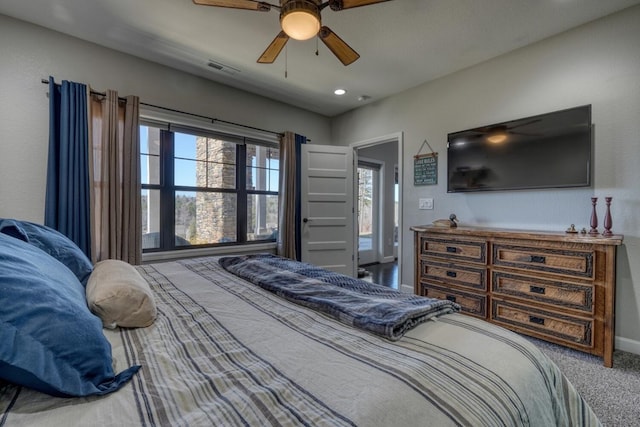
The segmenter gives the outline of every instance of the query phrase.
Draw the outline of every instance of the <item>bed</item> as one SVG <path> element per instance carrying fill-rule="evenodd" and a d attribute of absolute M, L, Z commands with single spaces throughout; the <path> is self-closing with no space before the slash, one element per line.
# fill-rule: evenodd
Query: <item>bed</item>
<path fill-rule="evenodd" d="M 155 311 L 152 325 L 143 328 L 121 327 L 101 330 L 110 346 L 113 372 L 129 372 L 115 391 L 81 397 L 54 396 L 0 379 L 0 426 L 230 426 L 297 425 L 330 426 L 353 425 L 369 426 L 456 425 L 481 426 L 600 426 L 598 419 L 559 370 L 536 346 L 510 331 L 455 312 L 455 307 L 430 303 L 430 314 L 411 318 L 407 330 L 377 326 L 368 329 L 360 323 L 376 310 L 367 308 L 363 316 L 346 315 L 332 304 L 325 310 L 307 288 L 296 289 L 297 297 L 289 292 L 293 278 L 302 275 L 322 293 L 327 288 L 336 288 L 336 275 L 323 276 L 312 266 L 284 261 L 292 269 L 282 269 L 277 256 L 261 255 L 232 257 L 208 257 L 144 265 L 134 268 L 151 290 Z M 349 278 L 357 286 L 369 286 L 373 290 L 368 299 L 387 300 L 388 289 Z M 273 274 L 285 279 L 284 288 L 271 288 Z M 253 263 L 244 275 L 232 270 L 244 263 Z M 267 271 L 253 268 L 268 259 Z M 0 257 L 0 266 L 9 261 L 9 255 Z M 398 296 L 413 303 L 413 297 Z"/>

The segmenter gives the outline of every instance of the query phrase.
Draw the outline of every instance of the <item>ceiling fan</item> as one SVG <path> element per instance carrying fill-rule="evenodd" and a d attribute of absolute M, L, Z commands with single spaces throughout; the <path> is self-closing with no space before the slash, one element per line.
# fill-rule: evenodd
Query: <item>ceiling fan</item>
<path fill-rule="evenodd" d="M 280 10 L 280 23 L 282 29 L 258 59 L 257 63 L 273 63 L 290 38 L 298 40 L 307 40 L 317 35 L 338 59 L 346 66 L 357 60 L 361 56 L 331 30 L 326 26 L 321 26 L 321 11 L 328 6 L 334 11 L 337 11 L 389 1 L 392 0 L 328 0 L 324 2 L 320 0 L 280 0 L 280 5 L 274 5 L 263 1 L 249 0 L 193 0 L 194 4 L 269 12 L 273 8 Z"/>

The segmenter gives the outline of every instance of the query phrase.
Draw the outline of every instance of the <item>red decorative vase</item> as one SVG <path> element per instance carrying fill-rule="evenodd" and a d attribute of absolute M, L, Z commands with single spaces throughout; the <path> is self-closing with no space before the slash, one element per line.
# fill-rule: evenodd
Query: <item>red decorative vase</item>
<path fill-rule="evenodd" d="M 610 211 L 610 208 L 612 197 L 605 197 L 606 209 L 606 211 L 604 219 L 604 229 L 605 229 L 603 233 L 604 236 L 612 236 L 613 234 L 611 230 L 612 226 L 612 219 Z"/>
<path fill-rule="evenodd" d="M 599 198 L 595 197 L 591 197 L 592 207 L 592 212 L 590 221 L 590 225 L 591 229 L 590 228 L 589 234 L 593 235 L 598 234 L 597 225 L 598 227 L 598 221 L 596 209 L 597 199 Z"/>

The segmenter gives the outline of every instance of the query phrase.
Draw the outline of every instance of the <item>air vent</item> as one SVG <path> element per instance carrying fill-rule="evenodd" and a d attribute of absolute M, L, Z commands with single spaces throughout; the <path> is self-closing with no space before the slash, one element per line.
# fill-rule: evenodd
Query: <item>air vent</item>
<path fill-rule="evenodd" d="M 209 60 L 207 64 L 211 68 L 221 72 L 224 72 L 231 75 L 234 75 L 240 72 L 240 70 L 230 66 L 211 60 Z"/>

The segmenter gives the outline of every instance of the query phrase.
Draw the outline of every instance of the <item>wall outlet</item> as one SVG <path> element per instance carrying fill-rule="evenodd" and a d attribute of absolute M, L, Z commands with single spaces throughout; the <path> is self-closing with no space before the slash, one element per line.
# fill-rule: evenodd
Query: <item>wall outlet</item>
<path fill-rule="evenodd" d="M 419 201 L 419 209 L 422 210 L 431 210 L 434 208 L 433 205 L 433 198 L 420 198 Z"/>

